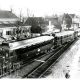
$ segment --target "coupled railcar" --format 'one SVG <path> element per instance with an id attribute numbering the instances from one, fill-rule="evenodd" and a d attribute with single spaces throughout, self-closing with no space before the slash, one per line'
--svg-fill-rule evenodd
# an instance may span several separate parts
<path id="1" fill-rule="evenodd" d="M 7 74 L 7 73 L 15 70 L 16 69 L 20 68 L 24 61 L 29 60 L 31 58 L 35 57 L 35 55 L 37 55 L 47 53 L 45 52 L 51 49 L 52 46 L 53 48 L 54 42 L 54 37 L 52 36 L 42 36 L 40 37 L 35 38 L 31 39 L 25 40 L 20 41 L 12 42 L 3 43 L 0 48 L 0 54 L 1 52 L 0 58 L 1 62 L 0 60 L 1 67 L 0 65 L 0 72 L 1 76 Z"/>
<path id="2" fill-rule="evenodd" d="M 74 31 L 63 31 L 59 33 L 55 33 L 55 41 L 54 41 L 56 46 L 59 46 L 67 42 L 73 41 L 75 39 L 75 35 Z"/>
<path id="3" fill-rule="evenodd" d="M 72 41 L 78 37 L 78 32 L 76 31 L 71 30 L 69 31 L 70 30 L 66 31 L 58 32 L 53 33 L 55 32 L 49 33 L 45 33 L 41 35 L 47 35 L 55 37 L 54 38 L 54 46 L 56 47 L 61 45 L 67 42 L 68 42 Z"/>

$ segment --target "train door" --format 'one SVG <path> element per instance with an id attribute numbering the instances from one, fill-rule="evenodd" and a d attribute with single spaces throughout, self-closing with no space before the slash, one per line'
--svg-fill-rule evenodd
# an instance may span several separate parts
<path id="1" fill-rule="evenodd" d="M 57 45 L 59 45 L 59 47 L 62 43 L 61 44 L 62 36 L 59 36 L 57 39 Z"/>
<path id="2" fill-rule="evenodd" d="M 64 44 L 65 43 L 67 39 L 66 40 L 66 35 L 64 36 L 62 36 L 62 44 Z"/>
<path id="3" fill-rule="evenodd" d="M 66 41 L 68 42 L 69 38 L 68 34 L 66 37 Z"/>
<path id="4" fill-rule="evenodd" d="M 75 40 L 78 36 L 78 31 L 75 31 L 74 34 L 74 35 Z"/>
<path id="5" fill-rule="evenodd" d="M 57 46 L 57 37 L 55 37 L 54 40 L 54 46 Z"/>

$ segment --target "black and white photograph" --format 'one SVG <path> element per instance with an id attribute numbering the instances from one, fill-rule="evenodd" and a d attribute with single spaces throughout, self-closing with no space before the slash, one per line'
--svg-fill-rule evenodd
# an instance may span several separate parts
<path id="1" fill-rule="evenodd" d="M 76 79 L 80 79 L 80 1 L 78 0 L 0 0 L 0 79 L 48 79 L 46 80 L 53 79 L 72 79 L 70 80 Z"/>

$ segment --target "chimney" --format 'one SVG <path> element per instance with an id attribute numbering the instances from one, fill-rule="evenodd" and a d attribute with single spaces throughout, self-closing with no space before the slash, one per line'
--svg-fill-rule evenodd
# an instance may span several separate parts
<path id="1" fill-rule="evenodd" d="M 11 14 L 13 11 L 13 9 L 11 7 L 10 10 Z"/>
<path id="2" fill-rule="evenodd" d="M 51 26 L 51 21 L 49 21 L 49 26 Z"/>

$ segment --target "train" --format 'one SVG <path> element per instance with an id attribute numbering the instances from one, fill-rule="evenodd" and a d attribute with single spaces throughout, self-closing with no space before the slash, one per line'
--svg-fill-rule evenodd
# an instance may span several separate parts
<path id="1" fill-rule="evenodd" d="M 8 42 L 3 42 L 0 46 L 0 76 L 3 76 L 7 74 L 13 72 L 11 71 L 15 71 L 15 70 L 20 68 L 26 61 L 28 62 L 29 60 L 35 58 L 33 57 L 39 56 L 39 55 L 48 53 L 49 50 L 50 52 L 50 50 L 55 48 L 56 47 L 64 44 L 70 42 L 74 41 L 78 36 L 78 31 L 61 31 L 63 32 L 58 33 L 60 32 L 56 33 L 53 33 L 49 35 L 45 34 L 31 39 L 23 40 Z"/>
<path id="2" fill-rule="evenodd" d="M 43 54 L 47 51 L 45 50 L 50 50 L 50 48 L 54 45 L 52 44 L 54 40 L 54 37 L 48 36 L 40 36 L 42 37 L 38 37 L 26 40 L 18 41 L 14 42 L 16 41 L 12 42 L 5 42 L 1 45 L 0 49 L 1 55 L 0 59 L 3 59 L 0 61 L 1 65 L 2 65 L 0 70 L 2 70 L 0 72 L 2 76 L 3 74 L 6 75 L 3 73 L 7 73 L 6 74 L 10 72 L 20 68 L 26 60 L 27 61 L 28 61 L 34 57 L 35 57 L 36 54 L 38 57 L 39 54 Z"/>
<path id="3" fill-rule="evenodd" d="M 58 46 L 68 42 L 74 41 L 77 36 L 77 35 L 78 34 L 73 31 L 64 31 L 60 33 L 56 33 L 55 36 L 55 41 L 54 41 L 56 46 Z"/>

